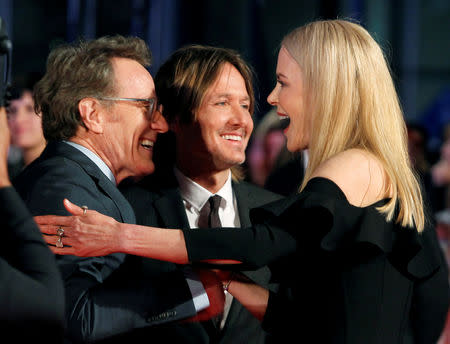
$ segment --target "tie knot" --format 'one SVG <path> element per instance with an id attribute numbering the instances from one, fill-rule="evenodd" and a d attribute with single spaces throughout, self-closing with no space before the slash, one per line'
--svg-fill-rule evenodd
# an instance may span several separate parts
<path id="1" fill-rule="evenodd" d="M 208 201 L 210 205 L 210 211 L 216 210 L 216 212 L 219 208 L 222 197 L 218 195 L 214 195 L 210 197 Z"/>

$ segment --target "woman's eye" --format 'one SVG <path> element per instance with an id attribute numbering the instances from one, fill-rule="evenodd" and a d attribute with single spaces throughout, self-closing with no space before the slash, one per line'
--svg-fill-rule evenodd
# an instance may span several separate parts
<path id="1" fill-rule="evenodd" d="M 17 114 L 17 110 L 16 108 L 12 108 L 10 107 L 6 109 L 7 118 L 10 119 L 11 119 Z"/>

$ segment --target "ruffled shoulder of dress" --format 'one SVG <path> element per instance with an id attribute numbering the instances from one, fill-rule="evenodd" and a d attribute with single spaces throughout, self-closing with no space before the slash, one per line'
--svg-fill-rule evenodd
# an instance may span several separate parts
<path id="1" fill-rule="evenodd" d="M 393 265 L 401 272 L 417 279 L 426 278 L 438 270 L 441 263 L 440 256 L 433 241 L 435 234 L 433 228 L 426 228 L 424 232 L 419 234 L 415 228 L 406 228 L 401 226 L 393 221 L 387 222 L 385 216 L 376 209 L 385 204 L 388 200 L 382 200 L 367 207 L 355 207 L 349 203 L 341 189 L 331 180 L 323 178 L 312 178 L 300 194 L 274 202 L 252 210 L 250 215 L 253 223 L 261 223 L 273 221 L 278 222 L 282 221 L 286 222 L 297 223 L 301 234 L 297 236 L 299 240 L 308 240 L 308 232 L 321 230 L 323 234 L 319 244 L 324 251 L 338 252 L 366 245 L 374 247 L 386 254 Z M 305 221 L 312 228 L 301 228 Z M 308 222 L 303 219 L 309 216 Z M 314 226 L 315 222 L 319 226 Z"/>

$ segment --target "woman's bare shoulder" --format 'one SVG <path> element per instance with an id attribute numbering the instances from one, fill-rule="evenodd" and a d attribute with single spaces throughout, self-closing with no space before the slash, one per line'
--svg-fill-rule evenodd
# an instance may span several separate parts
<path id="1" fill-rule="evenodd" d="M 312 177 L 323 177 L 331 180 L 339 186 L 346 196 L 349 203 L 355 206 L 362 207 L 372 204 L 388 196 L 387 193 L 387 176 L 381 163 L 373 154 L 361 149 L 350 149 L 337 154 L 324 162 L 314 171 Z"/>

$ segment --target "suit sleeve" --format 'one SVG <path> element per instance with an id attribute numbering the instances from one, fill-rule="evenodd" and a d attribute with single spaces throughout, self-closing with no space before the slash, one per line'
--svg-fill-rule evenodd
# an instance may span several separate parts
<path id="1" fill-rule="evenodd" d="M 24 204 L 13 188 L 0 188 L 0 226 L 2 233 L 0 264 L 0 321 L 2 325 L 9 324 L 28 324 L 23 329 L 39 324 L 43 332 L 50 331 L 48 338 L 62 336 L 64 325 L 64 294 L 62 281 L 53 255 L 43 240 L 38 228 Z"/>
<path id="2" fill-rule="evenodd" d="M 188 287 L 183 288 L 179 287 L 186 283 L 181 274 L 168 274 L 155 281 L 137 273 L 133 275 L 125 261 L 126 256 L 122 254 L 113 254 L 108 256 L 83 258 L 72 256 L 58 256 L 57 260 L 64 280 L 66 299 L 67 336 L 74 342 L 95 341 L 147 326 L 181 319 L 195 314 Z M 113 201 L 101 193 L 94 181 L 76 166 L 58 164 L 48 169 L 33 185 L 27 194 L 27 202 L 34 215 L 43 214 L 51 214 L 68 215 L 61 202 L 66 198 L 79 205 L 87 205 L 89 208 L 120 220 L 120 215 Z"/>

